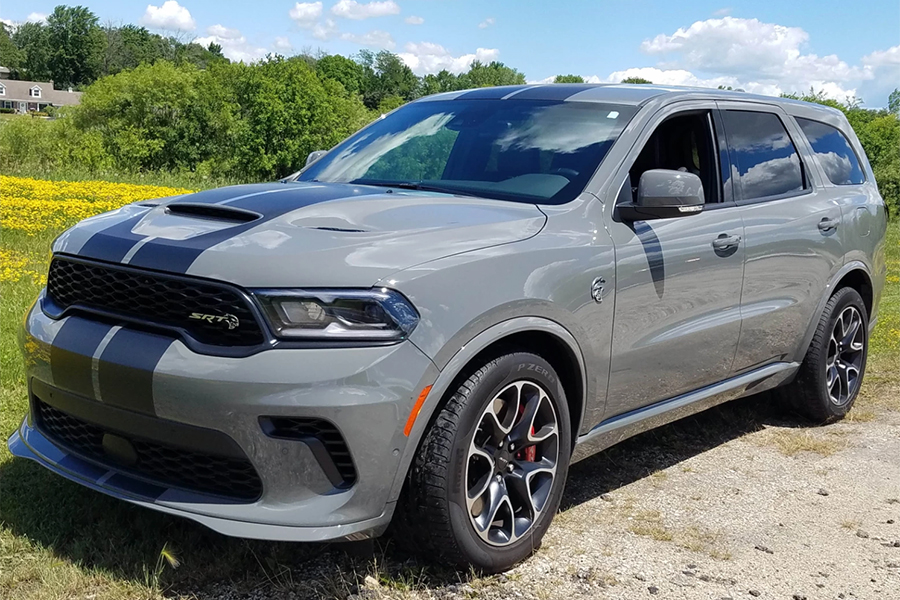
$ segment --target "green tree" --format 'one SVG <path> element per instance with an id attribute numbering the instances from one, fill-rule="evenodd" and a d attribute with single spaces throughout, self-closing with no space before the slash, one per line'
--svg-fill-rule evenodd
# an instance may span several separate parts
<path id="1" fill-rule="evenodd" d="M 133 69 L 100 79 L 86 89 L 79 106 L 74 113 L 74 120 L 80 130 L 99 134 L 107 151 L 119 167 L 131 170 L 193 169 L 203 162 L 229 152 L 229 139 L 234 123 L 234 111 L 217 82 L 190 64 L 175 65 L 167 61 L 158 61 L 151 65 L 145 63 Z"/>
<path id="2" fill-rule="evenodd" d="M 554 83 L 585 83 L 584 79 L 582 76 L 571 74 L 566 75 L 557 75 L 554 80 Z"/>
<path id="3" fill-rule="evenodd" d="M 100 75 L 103 61 L 105 38 L 94 13 L 82 6 L 70 7 L 59 5 L 47 18 L 47 39 L 50 51 L 48 65 L 54 84 L 60 87 L 85 85 L 92 82 Z"/>
<path id="4" fill-rule="evenodd" d="M 465 81 L 461 81 L 460 76 L 454 74 L 445 69 L 435 74 L 431 74 L 425 75 L 422 79 L 422 95 L 427 95 L 464 89 Z"/>
<path id="5" fill-rule="evenodd" d="M 363 67 L 357 62 L 341 55 L 327 55 L 318 59 L 315 65 L 315 69 L 320 78 L 327 78 L 341 83 L 348 92 L 353 93 L 360 93 L 365 73 Z"/>
<path id="6" fill-rule="evenodd" d="M 18 26 L 12 37 L 12 41 L 23 54 L 17 74 L 20 79 L 26 79 L 38 81 L 46 81 L 52 78 L 49 66 L 50 48 L 48 29 L 41 23 L 27 22 Z"/>
<path id="7" fill-rule="evenodd" d="M 12 73 L 16 73 L 23 65 L 25 58 L 25 53 L 16 46 L 11 37 L 12 30 L 5 23 L 0 23 L 0 65 L 7 67 Z"/>
<path id="8" fill-rule="evenodd" d="M 889 111 L 895 114 L 900 114 L 900 89 L 895 88 L 889 97 L 888 105 Z"/>
<path id="9" fill-rule="evenodd" d="M 526 83 L 526 79 L 524 74 L 497 61 L 493 61 L 486 65 L 479 61 L 474 61 L 471 66 L 469 71 L 460 78 L 466 81 L 465 87 L 477 88 L 507 85 L 520 85 Z"/>
<path id="10" fill-rule="evenodd" d="M 356 95 L 349 94 L 342 85 L 331 79 L 319 79 L 314 71 L 301 57 L 291 58 L 274 57 L 253 65 L 239 63 L 219 64 L 210 70 L 211 76 L 226 88 L 240 118 L 236 125 L 230 153 L 231 169 L 249 179 L 258 179 L 282 177 L 302 167 L 308 154 L 313 151 L 332 147 L 365 124 L 371 117 Z"/>
<path id="11" fill-rule="evenodd" d="M 363 70 L 363 77 L 360 91 L 366 106 L 376 110 L 385 98 L 393 95 L 398 96 L 405 101 L 410 101 L 418 97 L 420 86 L 419 79 L 405 63 L 396 55 L 387 51 L 381 51 L 376 54 L 368 50 L 361 50 L 356 57 Z"/>
<path id="12" fill-rule="evenodd" d="M 622 80 L 621 83 L 630 84 L 652 84 L 653 82 L 647 79 L 639 77 L 629 77 Z"/>
<path id="13" fill-rule="evenodd" d="M 130 24 L 120 27 L 109 26 L 102 28 L 106 40 L 102 70 L 104 75 L 115 74 L 127 69 L 132 69 L 144 63 L 151 64 L 164 56 L 165 41 L 161 36 L 150 33 L 147 29 Z"/>

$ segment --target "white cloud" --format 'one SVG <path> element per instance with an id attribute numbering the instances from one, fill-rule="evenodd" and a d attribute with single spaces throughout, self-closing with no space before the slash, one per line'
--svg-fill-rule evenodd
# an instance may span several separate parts
<path id="1" fill-rule="evenodd" d="M 478 27 L 481 29 L 484 29 L 489 27 L 495 24 L 495 19 L 492 17 L 490 17 L 479 23 Z"/>
<path id="2" fill-rule="evenodd" d="M 397 54 L 416 74 L 421 75 L 438 72 L 445 69 L 453 73 L 459 73 L 468 70 L 472 63 L 476 60 L 486 63 L 499 59 L 499 49 L 492 49 L 478 48 L 475 53 L 454 56 L 441 45 L 428 42 L 408 43 L 404 48 L 405 52 Z"/>
<path id="3" fill-rule="evenodd" d="M 315 24 L 312 29 L 312 36 L 317 39 L 325 41 L 331 39 L 339 33 L 336 23 L 331 19 L 326 19 L 323 21 Z"/>
<path id="4" fill-rule="evenodd" d="M 394 0 L 374 1 L 366 3 L 361 3 L 354 0 L 339 0 L 331 9 L 331 13 L 339 17 L 355 20 L 360 20 L 377 17 L 400 14 L 400 7 Z"/>
<path id="5" fill-rule="evenodd" d="M 297 2 L 289 12 L 290 18 L 296 22 L 300 27 L 307 28 L 312 28 L 323 12 L 323 4 L 320 2 L 304 3 Z"/>
<path id="6" fill-rule="evenodd" d="M 809 41 L 809 34 L 801 28 L 762 22 L 756 19 L 726 17 L 696 22 L 686 28 L 680 28 L 670 35 L 662 34 L 641 43 L 641 51 L 659 57 L 664 61 L 657 66 L 656 78 L 645 77 L 655 82 L 668 84 L 705 85 L 712 83 L 742 88 L 748 91 L 770 94 L 807 91 L 812 87 L 840 100 L 856 94 L 856 85 L 872 78 L 872 67 L 851 66 L 834 55 L 820 56 L 802 51 Z M 873 53 L 873 63 L 885 59 L 878 53 Z"/>
<path id="7" fill-rule="evenodd" d="M 242 36 L 239 30 L 225 27 L 219 24 L 215 24 L 207 28 L 208 35 L 224 39 L 238 39 Z"/>
<path id="8" fill-rule="evenodd" d="M 415 25 L 422 25 L 425 21 L 423 17 L 417 16 L 409 16 L 404 20 L 406 24 Z"/>
<path id="9" fill-rule="evenodd" d="M 876 51 L 862 58 L 862 62 L 864 66 L 873 68 L 884 67 L 900 67 L 900 44 L 883 51 Z"/>
<path id="10" fill-rule="evenodd" d="M 396 45 L 394 40 L 390 33 L 379 30 L 375 30 L 362 34 L 345 33 L 341 35 L 341 40 L 349 41 L 360 45 L 385 49 L 393 49 Z"/>
<path id="11" fill-rule="evenodd" d="M 14 31 L 17 27 L 17 23 L 9 19 L 0 18 L 0 23 L 1 23 L 7 26 L 10 30 Z"/>
<path id="12" fill-rule="evenodd" d="M 191 31 L 196 28 L 196 24 L 188 9 L 182 6 L 175 0 L 167 0 L 160 6 L 148 5 L 144 14 L 140 20 L 140 24 L 151 28 L 168 30 Z"/>
<path id="13" fill-rule="evenodd" d="M 26 22 L 39 23 L 46 23 L 47 19 L 47 15 L 43 13 L 35 12 L 31 12 L 26 18 Z"/>
<path id="14" fill-rule="evenodd" d="M 249 43 L 239 30 L 217 24 L 210 26 L 207 30 L 208 36 L 197 38 L 193 41 L 205 47 L 212 43 L 220 45 L 225 56 L 234 61 L 240 61 L 248 63 L 258 60 L 266 56 L 267 50 Z"/>
<path id="15" fill-rule="evenodd" d="M 719 17 L 728 16 L 732 13 L 733 9 L 730 7 L 724 7 L 713 12 L 713 15 Z"/>
<path id="16" fill-rule="evenodd" d="M 276 36 L 274 40 L 273 46 L 275 50 L 284 52 L 288 52 L 292 50 L 292 45 L 288 38 L 283 36 Z"/>

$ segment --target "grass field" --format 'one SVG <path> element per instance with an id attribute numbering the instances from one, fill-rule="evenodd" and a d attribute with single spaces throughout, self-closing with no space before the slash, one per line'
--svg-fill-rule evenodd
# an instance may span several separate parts
<path id="1" fill-rule="evenodd" d="M 225 538 L 191 522 L 138 508 L 73 484 L 25 460 L 13 460 L 4 443 L 0 455 L 0 598 L 32 599 L 83 598 L 92 600 L 191 596 L 194 591 L 218 584 L 233 586 L 236 593 L 271 590 L 294 590 L 298 596 L 346 597 L 368 575 L 393 589 L 418 588 L 424 582 L 472 578 L 467 574 L 427 567 L 405 561 L 379 546 L 375 558 L 356 558 L 330 546 L 259 542 Z M 179 191 L 84 183 L 62 189 L 60 184 L 19 182 L 6 177 L 0 184 L 3 215 L 0 233 L 0 374 L 2 381 L 0 432 L 4 440 L 18 425 L 26 409 L 25 381 L 15 335 L 22 317 L 45 281 L 49 245 L 62 228 L 93 211 L 151 196 Z M 895 397 L 887 403 L 881 389 L 897 390 L 900 355 L 900 222 L 891 224 L 887 241 L 889 256 L 888 285 L 882 300 L 879 325 L 873 337 L 866 387 L 854 414 L 860 422 L 876 417 L 881 410 L 899 410 Z M 318 562 L 317 571 L 309 572 L 308 558 L 332 552 L 334 561 Z"/>

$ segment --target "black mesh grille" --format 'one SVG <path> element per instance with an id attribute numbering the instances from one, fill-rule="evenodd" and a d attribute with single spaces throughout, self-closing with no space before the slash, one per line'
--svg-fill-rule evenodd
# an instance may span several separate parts
<path id="1" fill-rule="evenodd" d="M 263 333 L 246 300 L 234 290 L 210 283 L 166 276 L 161 274 L 54 258 L 50 266 L 47 289 L 50 299 L 62 308 L 74 306 L 98 310 L 136 319 L 152 324 L 183 329 L 199 343 L 221 346 L 256 346 L 264 341 Z M 190 317 L 194 314 L 211 315 L 212 322 Z"/>
<path id="2" fill-rule="evenodd" d="M 322 442 L 342 479 L 344 485 L 349 486 L 355 483 L 357 476 L 350 452 L 343 437 L 337 428 L 331 423 L 323 419 L 292 417 L 262 417 L 266 433 L 274 437 L 293 439 L 314 438 Z"/>
<path id="3" fill-rule="evenodd" d="M 128 439 L 134 449 L 137 459 L 133 465 L 123 466 L 110 459 L 103 447 L 103 438 L 107 431 L 100 427 L 63 412 L 35 398 L 34 404 L 36 421 L 39 430 L 51 440 L 70 450 L 120 471 L 133 473 L 166 486 L 171 486 L 243 500 L 254 500 L 262 494 L 262 484 L 252 464 L 246 459 L 218 456 L 182 449 L 159 443 L 117 435 Z"/>

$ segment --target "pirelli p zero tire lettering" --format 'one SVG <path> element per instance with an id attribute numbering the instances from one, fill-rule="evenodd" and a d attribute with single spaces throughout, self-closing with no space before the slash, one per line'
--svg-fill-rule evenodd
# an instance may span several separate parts
<path id="1" fill-rule="evenodd" d="M 790 385 L 778 391 L 796 410 L 813 421 L 825 423 L 843 418 L 851 409 L 860 390 L 865 370 L 868 347 L 868 318 L 865 305 L 860 295 L 855 289 L 847 287 L 836 291 L 826 305 L 809 348 L 796 378 Z"/>
<path id="2" fill-rule="evenodd" d="M 395 521 L 396 538 L 404 544 L 459 565 L 470 565 L 487 572 L 498 572 L 509 568 L 536 551 L 560 503 L 572 448 L 570 418 L 565 395 L 555 371 L 545 359 L 530 353 L 509 353 L 476 366 L 440 410 L 422 442 L 408 476 Z"/>

